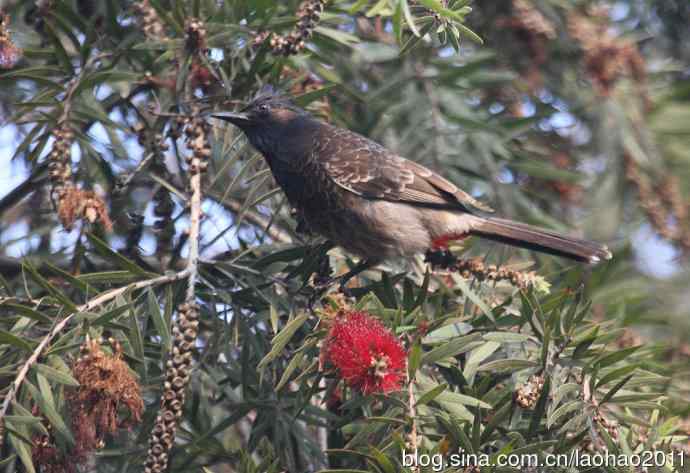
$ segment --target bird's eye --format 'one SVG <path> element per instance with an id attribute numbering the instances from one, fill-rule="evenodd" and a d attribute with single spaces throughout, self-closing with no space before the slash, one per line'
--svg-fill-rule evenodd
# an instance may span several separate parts
<path id="1" fill-rule="evenodd" d="M 259 112 L 263 115 L 264 115 L 268 114 L 269 110 L 269 106 L 267 104 L 263 104 L 259 106 Z"/>

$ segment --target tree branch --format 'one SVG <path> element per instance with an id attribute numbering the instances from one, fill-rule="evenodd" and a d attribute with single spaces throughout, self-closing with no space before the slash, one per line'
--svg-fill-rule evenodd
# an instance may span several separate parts
<path id="1" fill-rule="evenodd" d="M 167 283 L 182 279 L 188 276 L 188 269 L 180 272 L 133 283 L 107 291 L 93 298 L 80 306 L 73 312 L 54 325 L 50 331 L 41 341 L 20 369 L 3 401 L 0 411 L 0 444 L 2 444 L 3 421 L 11 403 L 14 399 L 18 391 L 26 377 L 30 368 L 35 364 L 45 349 L 58 334 L 66 327 L 76 314 L 89 311 L 105 303 L 130 290 L 135 290 L 155 285 Z"/>

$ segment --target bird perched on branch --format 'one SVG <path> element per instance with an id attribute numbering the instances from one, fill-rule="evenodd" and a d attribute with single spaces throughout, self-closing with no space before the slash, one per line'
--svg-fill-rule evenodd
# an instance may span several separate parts
<path id="1" fill-rule="evenodd" d="M 487 215 L 492 210 L 438 174 L 421 165 L 400 156 L 373 141 L 346 129 L 336 127 L 316 119 L 285 96 L 269 91 L 262 93 L 240 112 L 213 113 L 213 117 L 232 123 L 244 132 L 253 146 L 264 156 L 277 182 L 310 231 L 322 235 L 363 260 L 347 274 L 341 277 L 341 286 L 352 276 L 389 258 L 407 256 L 447 247 L 448 242 L 472 235 L 519 247 L 560 256 L 592 264 L 612 257 L 607 247 L 596 242 L 576 238 L 517 222 Z"/>

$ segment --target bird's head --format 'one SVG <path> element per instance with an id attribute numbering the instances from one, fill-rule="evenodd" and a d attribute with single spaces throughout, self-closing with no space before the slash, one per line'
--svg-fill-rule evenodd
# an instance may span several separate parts
<path id="1" fill-rule="evenodd" d="M 221 112 L 212 114 L 213 117 L 229 122 L 240 128 L 250 136 L 255 133 L 273 133 L 280 135 L 305 118 L 309 117 L 308 113 L 299 107 L 288 97 L 278 93 L 271 89 L 264 88 L 254 100 L 238 112 Z"/>
<path id="2" fill-rule="evenodd" d="M 291 155 L 285 151 L 289 149 L 299 154 L 297 147 L 289 147 L 289 143 L 310 143 L 311 140 L 300 139 L 312 129 L 312 125 L 316 123 L 306 111 L 299 107 L 287 96 L 277 93 L 271 88 L 264 88 L 255 99 L 238 112 L 227 112 L 213 113 L 211 116 L 231 123 L 240 128 L 246 134 L 253 146 L 259 150 L 268 160 L 281 159 L 290 159 Z"/>

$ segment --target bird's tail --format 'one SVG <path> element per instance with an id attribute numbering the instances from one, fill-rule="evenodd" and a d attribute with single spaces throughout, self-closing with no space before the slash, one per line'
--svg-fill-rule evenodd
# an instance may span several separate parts
<path id="1" fill-rule="evenodd" d="M 472 229 L 470 233 L 481 237 L 519 247 L 564 257 L 587 263 L 594 263 L 612 258 L 611 252 L 605 245 L 595 242 L 571 237 L 551 231 L 505 219 L 490 217 L 481 217 L 481 222 Z"/>

